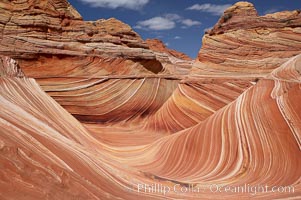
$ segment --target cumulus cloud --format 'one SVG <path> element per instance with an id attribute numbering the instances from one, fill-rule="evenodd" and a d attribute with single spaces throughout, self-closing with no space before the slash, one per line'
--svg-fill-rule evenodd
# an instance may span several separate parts
<path id="1" fill-rule="evenodd" d="M 177 24 L 182 24 L 185 28 L 193 26 L 200 25 L 201 23 L 202 22 L 192 20 L 190 19 L 186 19 L 180 16 L 180 15 L 170 13 L 162 16 L 153 17 L 153 18 L 142 21 L 138 21 L 136 26 L 135 27 L 135 28 L 147 30 L 154 30 L 158 31 L 163 30 L 169 30 L 175 28 Z"/>
<path id="2" fill-rule="evenodd" d="M 189 27 L 194 26 L 201 25 L 201 22 L 192 20 L 190 19 L 185 19 L 181 20 L 181 23 L 184 25 Z"/>
<path id="3" fill-rule="evenodd" d="M 168 30 L 173 29 L 176 25 L 176 23 L 172 20 L 162 17 L 153 17 L 153 18 L 143 21 L 139 21 L 135 27 L 135 28 L 142 29 L 159 30 Z"/>
<path id="4" fill-rule="evenodd" d="M 181 15 L 170 13 L 166 14 L 163 16 L 166 18 L 174 21 L 175 20 L 179 20 L 183 18 L 180 16 Z"/>
<path id="5" fill-rule="evenodd" d="M 231 6 L 231 4 L 227 4 L 219 5 L 207 3 L 205 4 L 195 4 L 187 8 L 187 10 L 196 10 L 198 11 L 210 13 L 210 14 L 218 16 L 222 14 L 225 10 L 226 9 Z"/>
<path id="6" fill-rule="evenodd" d="M 174 39 L 181 39 L 181 37 L 179 36 L 175 36 Z"/>
<path id="7" fill-rule="evenodd" d="M 93 7 L 100 7 L 113 9 L 120 8 L 125 8 L 135 10 L 139 10 L 149 2 L 149 0 L 80 0 L 80 1 L 88 4 Z"/>

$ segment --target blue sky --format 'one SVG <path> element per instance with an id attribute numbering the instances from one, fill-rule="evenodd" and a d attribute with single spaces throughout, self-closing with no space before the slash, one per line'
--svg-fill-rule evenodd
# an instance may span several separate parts
<path id="1" fill-rule="evenodd" d="M 158 38 L 164 42 L 169 48 L 178 50 L 187 54 L 193 58 L 195 58 L 201 46 L 201 40 L 204 34 L 204 30 L 213 26 L 218 20 L 221 14 L 225 8 L 237 2 L 236 0 L 217 0 L 213 1 L 207 0 L 68 0 L 80 13 L 85 20 L 95 20 L 103 18 L 105 19 L 113 17 L 118 19 L 130 25 L 143 39 L 152 38 Z M 267 13 L 285 10 L 293 10 L 301 8 L 301 0 L 275 0 L 271 1 L 257 0 L 250 0 L 255 6 L 261 16 Z"/>

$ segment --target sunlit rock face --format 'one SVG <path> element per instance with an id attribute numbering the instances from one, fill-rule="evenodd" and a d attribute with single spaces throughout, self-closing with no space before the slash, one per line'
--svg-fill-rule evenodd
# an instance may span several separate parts
<path id="1" fill-rule="evenodd" d="M 150 49 L 155 50 L 153 51 L 161 52 L 165 53 L 170 54 L 170 55 L 183 60 L 192 60 L 189 56 L 183 53 L 175 51 L 175 50 L 168 49 L 164 43 L 158 39 L 147 39 L 145 42 L 149 45 Z"/>
<path id="2" fill-rule="evenodd" d="M 195 188 L 195 190 L 185 193 L 185 199 L 202 199 L 211 198 L 215 199 L 232 198 L 248 199 L 252 197 L 257 199 L 292 198 L 299 198 L 301 194 L 300 190 L 301 162 L 300 152 L 301 136 L 301 117 L 300 113 L 301 83 L 301 56 L 293 58 L 243 93 L 235 100 L 200 123 L 173 135 L 167 136 L 137 128 L 128 128 L 129 124 L 122 126 L 107 126 L 95 124 L 87 124 L 83 125 L 79 122 L 41 89 L 34 79 L 11 77 L 0 77 L 0 98 L 1 116 L 0 120 L 1 182 L 0 190 L 2 199 L 19 199 L 55 198 L 66 199 L 74 198 L 83 199 L 87 198 L 94 199 L 135 199 L 139 198 L 158 199 L 170 198 L 175 199 L 182 199 L 184 194 L 179 194 L 179 187 Z M 267 187 L 289 186 L 294 188 L 294 193 L 256 193 L 240 193 L 230 192 L 216 193 L 211 184 L 242 186 L 247 183 L 251 186 L 260 184 Z M 150 192 L 141 188 L 141 184 L 160 185 L 160 187 L 171 188 L 170 192 Z M 201 192 L 196 188 L 202 188 Z"/>
<path id="3" fill-rule="evenodd" d="M 192 60 L 184 60 L 162 52 L 152 50 L 131 27 L 116 19 L 102 19 L 95 21 L 83 21 L 79 13 L 66 1 L 42 0 L 44 1 L 7 1 L 1 2 L 0 26 L 1 36 L 0 53 L 11 57 L 17 60 L 26 77 L 35 78 L 44 90 L 81 121 L 94 122 L 104 122 L 119 121 L 137 118 L 143 118 L 159 109 L 172 93 L 179 81 L 188 73 L 192 65 Z"/>
<path id="4" fill-rule="evenodd" d="M 2 32 L 0 47 L 0 91 L 0 199 L 183 199 L 301 199 L 301 69 L 300 26 L 300 15 L 297 11 L 277 13 L 259 17 L 252 4 L 243 1 L 227 9 L 215 27 L 204 36 L 202 48 L 196 61 L 187 60 L 167 49 L 157 49 L 145 42 L 127 25 L 114 19 L 85 22 L 73 7 L 64 0 L 43 1 L 4 1 L 0 3 L 0 28 Z M 284 19 L 291 19 L 290 25 L 285 23 Z M 239 32 L 244 35 L 244 41 L 240 37 Z M 250 23 L 242 23 L 243 18 Z M 231 18 L 225 18 L 231 12 Z"/>
<path id="5" fill-rule="evenodd" d="M 198 55 L 198 62 L 195 63 L 192 71 L 192 75 L 197 76 L 202 76 L 206 75 L 213 76 L 250 76 L 263 77 L 278 67 L 290 58 L 300 53 L 301 45 L 301 15 L 300 10 L 280 12 L 263 16 L 258 16 L 257 12 L 251 3 L 244 2 L 240 2 L 227 9 L 215 26 L 204 35 L 202 42 L 202 47 Z"/>

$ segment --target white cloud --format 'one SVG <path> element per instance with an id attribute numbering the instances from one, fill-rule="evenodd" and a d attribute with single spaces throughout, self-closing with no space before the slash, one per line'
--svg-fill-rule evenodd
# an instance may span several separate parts
<path id="1" fill-rule="evenodd" d="M 181 15 L 170 13 L 166 14 L 163 16 L 166 18 L 174 21 L 175 20 L 179 20 L 183 18 L 180 16 Z"/>
<path id="2" fill-rule="evenodd" d="M 209 28 L 205 28 L 204 31 L 205 32 L 209 31 L 214 28 L 212 27 L 207 27 Z"/>
<path id="3" fill-rule="evenodd" d="M 175 28 L 176 24 L 174 21 L 163 17 L 153 17 L 153 18 L 143 21 L 138 21 L 136 26 L 134 27 L 140 29 L 158 30 L 169 30 Z"/>
<path id="4" fill-rule="evenodd" d="M 222 12 L 226 11 L 224 10 L 231 6 L 231 4 L 227 4 L 219 5 L 207 3 L 205 4 L 195 4 L 190 7 L 187 8 L 187 10 L 198 10 L 198 11 L 210 13 L 210 14 L 219 16 L 220 15 L 224 13 Z"/>
<path id="5" fill-rule="evenodd" d="M 167 42 L 166 41 L 165 46 L 169 46 L 169 43 Z"/>
<path id="6" fill-rule="evenodd" d="M 93 7 L 100 7 L 113 9 L 120 8 L 125 8 L 129 9 L 138 10 L 142 8 L 144 6 L 150 1 L 148 0 L 80 0 L 80 1 L 88 4 Z"/>
<path id="7" fill-rule="evenodd" d="M 154 30 L 158 31 L 163 30 L 169 30 L 175 28 L 177 24 L 181 24 L 186 28 L 193 26 L 200 25 L 201 23 L 202 22 L 192 20 L 190 19 L 186 19 L 180 16 L 180 15 L 170 13 L 162 16 L 153 17 L 153 18 L 146 20 L 142 21 L 138 21 L 136 26 L 135 27 L 135 28 L 147 30 Z"/>
<path id="8" fill-rule="evenodd" d="M 181 39 L 181 37 L 179 36 L 175 36 L 174 39 Z"/>
<path id="9" fill-rule="evenodd" d="M 201 22 L 197 21 L 194 21 L 190 19 L 185 19 L 181 21 L 182 24 L 189 27 L 194 26 L 201 25 Z"/>

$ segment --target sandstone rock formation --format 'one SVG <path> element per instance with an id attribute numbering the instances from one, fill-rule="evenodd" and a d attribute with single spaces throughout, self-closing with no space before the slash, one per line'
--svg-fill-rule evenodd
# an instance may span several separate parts
<path id="1" fill-rule="evenodd" d="M 94 59 L 96 63 L 105 65 L 116 65 L 115 68 L 104 69 L 97 74 L 100 75 L 110 75 L 114 74 L 123 75 L 151 75 L 155 73 L 171 74 L 167 65 L 172 63 L 166 55 L 153 52 L 143 40 L 127 25 L 113 18 L 107 20 L 101 19 L 97 21 L 91 21 L 85 22 L 73 7 L 65 0 L 45 0 L 41 1 L 7 1 L 1 2 L 1 17 L 0 26 L 1 36 L 0 53 L 17 59 L 27 76 L 33 77 L 50 76 L 49 71 L 54 71 L 57 69 L 49 69 L 47 74 L 41 65 L 41 70 L 33 70 L 27 69 L 28 65 L 32 66 L 38 58 L 41 62 L 50 57 L 53 58 L 52 62 L 56 62 L 55 66 L 63 68 L 62 66 L 57 66 L 62 58 L 74 59 L 72 61 L 82 66 L 86 64 L 88 68 L 95 63 L 90 61 Z M 64 66 L 65 70 L 68 71 L 74 69 L 69 66 Z M 91 75 L 87 69 L 85 75 Z M 63 72 L 60 73 L 63 75 L 70 75 Z M 35 73 L 42 73 L 37 75 Z"/>
<path id="2" fill-rule="evenodd" d="M 16 61 L 8 57 L 4 56 L 0 56 L 0 77 L 23 77 L 24 75 L 22 71 L 18 65 Z"/>
<path id="3" fill-rule="evenodd" d="M 41 1 L 5 1 L 1 3 L 0 31 L 2 31 L 0 47 L 0 54 L 7 55 L 17 60 L 22 70 L 27 77 L 35 78 L 47 92 L 77 118 L 83 121 L 116 121 L 143 116 L 147 113 L 154 113 L 172 93 L 180 79 L 188 73 L 192 65 L 191 61 L 183 60 L 167 54 L 153 51 L 148 46 L 129 26 L 113 18 L 106 20 L 102 19 L 94 22 L 83 21 L 81 17 L 73 7 L 66 0 L 45 0 Z M 136 103 L 145 98 L 144 91 L 150 89 L 148 100 L 145 104 Z M 107 105 L 107 101 L 98 101 L 107 97 L 111 96 L 111 106 Z M 130 111 L 127 105 L 132 105 Z M 128 104 L 123 103 L 127 98 Z M 106 88 L 103 92 L 96 92 Z M 112 86 L 117 88 L 111 91 Z M 153 85 L 158 85 L 154 89 Z M 123 116 L 119 117 L 122 112 Z"/>
<path id="4" fill-rule="evenodd" d="M 301 175 L 300 142 L 301 117 L 300 112 L 294 112 L 300 109 L 301 87 L 301 56 L 293 58 L 288 62 L 239 96 L 236 100 L 214 114 L 203 122 L 176 134 L 164 137 L 155 136 L 148 132 L 140 132 L 129 134 L 128 130 L 115 127 L 102 128 L 94 125 L 86 125 L 88 130 L 84 127 L 58 104 L 42 91 L 33 79 L 9 78 L 0 78 L 0 100 L 1 114 L 0 123 L 1 177 L 0 190 L 2 199 L 7 199 L 25 197 L 29 199 L 44 198 L 53 199 L 57 198 L 64 199 L 76 198 L 81 199 L 116 199 L 121 198 L 128 199 L 147 198 L 152 199 L 177 198 L 184 198 L 177 191 L 163 192 L 146 192 L 137 188 L 139 183 L 154 184 L 172 188 L 176 185 L 186 187 L 202 188 L 202 192 L 185 192 L 185 199 L 201 199 L 212 198 L 217 199 L 232 198 L 249 199 L 255 193 L 212 193 L 208 185 L 212 184 L 230 185 L 257 184 L 273 186 L 282 185 L 294 187 L 294 193 L 257 193 L 254 197 L 258 199 L 287 198 L 292 197 L 297 198 L 301 196 L 300 179 Z M 143 138 L 149 145 L 143 145 L 132 141 L 138 141 L 137 137 Z"/>
<path id="5" fill-rule="evenodd" d="M 204 36 L 202 48 L 196 61 L 187 60 L 171 51 L 143 41 L 129 26 L 115 19 L 101 20 L 94 22 L 85 22 L 66 0 L 19 1 L 0 1 L 0 27 L 1 31 L 0 56 L 0 199 L 173 199 L 301 199 L 301 103 L 301 79 L 300 14 L 296 11 L 259 16 L 251 3 L 241 2 L 227 9 L 215 27 Z M 224 190 L 228 187 L 247 187 L 252 189 L 238 192 Z M 269 191 L 253 190 L 257 186 L 268 186 Z M 291 24 L 284 23 L 284 19 L 291 19 Z M 275 187 L 286 191 L 271 191 Z M 242 18 L 248 22 L 242 26 Z M 217 185 L 221 187 L 221 192 L 216 190 Z M 144 184 L 150 186 L 144 190 Z"/>
<path id="6" fill-rule="evenodd" d="M 157 39 L 148 39 L 145 41 L 149 46 L 149 48 L 155 51 L 160 52 L 166 53 L 177 58 L 179 58 L 185 60 L 192 60 L 189 56 L 183 53 L 176 51 L 177 50 L 168 49 L 164 43 L 161 40 Z"/>
<path id="7" fill-rule="evenodd" d="M 244 2 L 240 2 L 227 9 L 218 22 L 203 38 L 202 47 L 198 55 L 198 62 L 195 63 L 191 74 L 197 76 L 238 76 L 244 76 L 263 77 L 272 71 L 290 58 L 300 53 L 301 45 L 301 14 L 299 10 L 288 12 L 280 12 L 273 14 L 269 14 L 265 16 L 258 16 L 257 12 L 251 3 Z"/>

